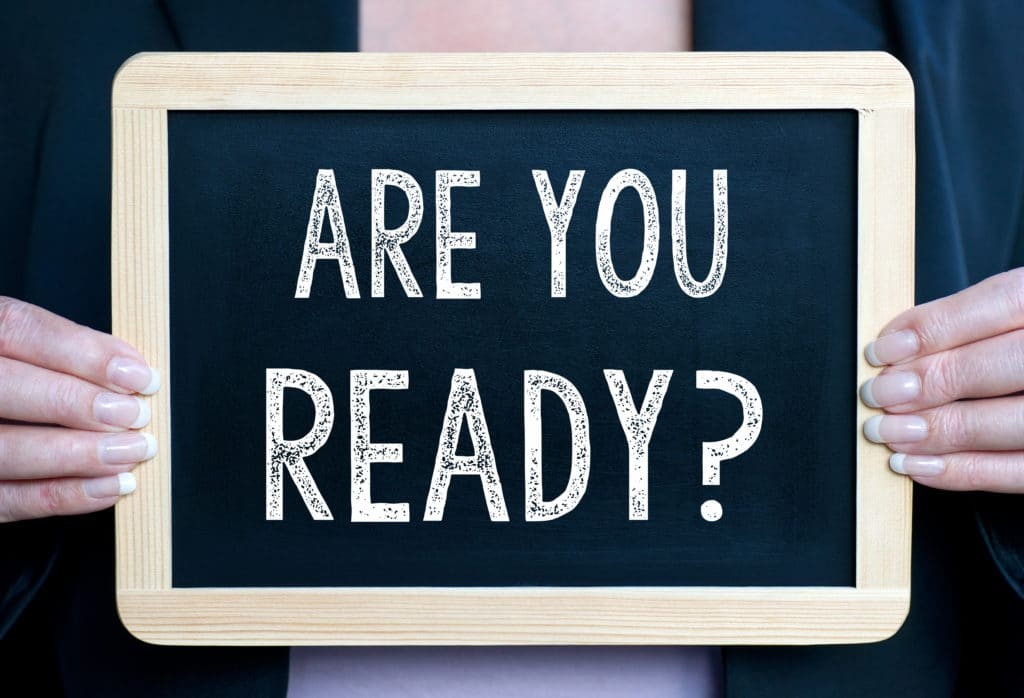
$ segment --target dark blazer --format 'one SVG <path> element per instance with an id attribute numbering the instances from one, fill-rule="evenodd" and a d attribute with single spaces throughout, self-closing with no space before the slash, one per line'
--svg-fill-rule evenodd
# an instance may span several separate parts
<path id="1" fill-rule="evenodd" d="M 0 294 L 18 296 L 93 327 L 109 330 L 110 82 L 118 65 L 141 50 L 352 50 L 356 48 L 356 0 L 274 3 L 267 0 L 149 0 L 98 2 L 12 2 L 0 10 L 0 273 Z M 1018 74 L 1024 65 L 1024 7 L 1016 1 L 817 0 L 799 3 L 740 0 L 694 0 L 696 50 L 887 50 L 901 59 L 914 76 L 918 111 L 918 301 L 932 300 L 1024 261 L 1024 83 Z M 915 489 L 912 607 L 906 624 L 893 639 L 872 645 L 798 648 L 727 648 L 724 653 L 727 696 L 923 696 L 1024 694 L 1024 600 L 1024 515 L 1019 497 L 937 492 Z M 0 525 L 0 663 L 6 681 L 29 672 L 43 695 L 284 696 L 287 683 L 287 649 L 161 648 L 137 642 L 120 626 L 114 606 L 112 515 L 107 511 L 96 515 Z"/>

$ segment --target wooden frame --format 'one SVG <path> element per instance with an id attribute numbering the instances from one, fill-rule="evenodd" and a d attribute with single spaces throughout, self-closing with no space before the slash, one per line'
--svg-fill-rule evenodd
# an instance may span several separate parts
<path id="1" fill-rule="evenodd" d="M 751 54 L 140 54 L 124 64 L 114 80 L 112 100 L 113 154 L 112 247 L 114 333 L 136 345 L 169 379 L 167 110 L 524 109 L 855 109 L 859 113 L 857 353 L 888 319 L 913 304 L 914 154 L 914 100 L 911 79 L 901 64 L 886 53 Z M 854 643 L 883 640 L 899 628 L 909 609 L 911 482 L 886 468 L 887 449 L 858 435 L 856 490 L 856 582 L 854 587 L 756 587 L 253 588 L 233 589 L 171 588 L 170 382 L 154 397 L 152 428 L 161 445 L 157 457 L 137 469 L 138 491 L 116 507 L 117 603 L 125 627 L 144 641 L 173 644 L 752 644 Z M 859 384 L 874 371 L 861 357 L 856 372 Z M 858 401 L 857 425 L 871 414 Z"/>

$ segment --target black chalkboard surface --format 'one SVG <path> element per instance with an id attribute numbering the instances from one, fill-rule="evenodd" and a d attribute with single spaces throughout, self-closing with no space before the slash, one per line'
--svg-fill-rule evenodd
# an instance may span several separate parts
<path id="1" fill-rule="evenodd" d="M 910 483 L 886 469 L 887 450 L 859 433 L 870 412 L 855 390 L 873 371 L 859 351 L 913 296 L 913 93 L 906 71 L 886 53 L 615 55 L 149 54 L 131 59 L 118 74 L 113 91 L 113 331 L 140 348 L 167 379 L 151 405 L 158 455 L 138 469 L 138 491 L 117 505 L 118 611 L 129 630 L 148 641 L 185 644 L 480 643 L 792 643 L 873 641 L 895 632 L 909 605 Z"/>
<path id="2" fill-rule="evenodd" d="M 854 403 L 846 398 L 854 384 L 855 348 L 857 116 L 853 111 L 643 112 L 169 112 L 169 166 L 173 581 L 176 586 L 509 585 L 852 585 L 854 571 Z M 554 372 L 575 384 L 590 416 L 591 471 L 585 493 L 571 512 L 551 521 L 525 520 L 523 383 L 526 370 Z M 334 519 L 314 521 L 290 477 L 284 475 L 282 520 L 265 518 L 266 368 L 308 370 L 323 380 L 333 394 L 336 416 L 328 441 L 305 461 Z M 650 284 L 634 298 L 617 298 L 603 286 L 595 260 L 595 219 L 606 183 L 626 167 L 646 173 L 657 196 L 662 232 Z M 474 369 L 509 521 L 491 521 L 479 476 L 453 476 L 442 521 L 423 521 L 452 374 L 457 367 Z M 403 462 L 372 465 L 373 500 L 408 503 L 410 522 L 351 522 L 349 371 L 358 369 L 408 370 L 408 389 L 372 393 L 372 439 L 403 444 Z M 385 266 L 384 297 L 371 297 L 371 171 L 385 167 L 409 173 L 423 188 L 424 214 L 418 231 L 402 248 L 423 297 L 409 298 L 391 264 Z M 639 406 L 655 369 L 674 371 L 650 442 L 648 519 L 629 520 L 629 453 L 603 369 L 621 369 Z M 689 298 L 674 277 L 670 230 L 673 169 L 686 169 L 687 250 L 695 278 L 707 277 L 714 229 L 713 171 L 728 172 L 728 254 L 722 286 L 707 298 Z M 334 172 L 360 298 L 347 298 L 336 260 L 317 262 L 308 298 L 295 298 L 318 169 Z M 702 442 L 728 438 L 743 423 L 742 403 L 727 393 L 696 388 L 697 370 L 730 371 L 754 383 L 763 401 L 764 425 L 753 447 L 723 464 L 716 491 L 702 485 Z M 452 190 L 452 229 L 476 232 L 475 249 L 452 252 L 453 280 L 480 284 L 480 299 L 436 298 L 435 172 L 439 170 L 478 170 L 480 186 Z M 565 297 L 552 297 L 550 232 L 532 174 L 545 169 L 559 199 L 571 170 L 585 170 L 566 238 Z M 569 418 L 556 395 L 542 396 L 544 492 L 560 493 L 569 481 Z M 644 215 L 639 194 L 627 189 L 615 205 L 610 241 L 615 269 L 631 278 L 644 248 Z M 283 412 L 285 438 L 298 439 L 313 427 L 313 402 L 304 392 L 287 389 Z M 386 192 L 385 223 L 396 228 L 408 215 L 408 199 L 394 186 Z M 721 521 L 706 522 L 700 504 L 712 496 L 724 506 Z M 458 453 L 473 451 L 465 425 Z M 326 219 L 323 240 L 336 235 Z"/>

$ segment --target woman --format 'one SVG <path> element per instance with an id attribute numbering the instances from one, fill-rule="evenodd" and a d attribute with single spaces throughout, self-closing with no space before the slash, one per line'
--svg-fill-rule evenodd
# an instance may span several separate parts
<path id="1" fill-rule="evenodd" d="M 893 447 L 892 467 L 927 487 L 915 489 L 913 605 L 906 626 L 890 641 L 861 647 L 727 648 L 724 657 L 726 695 L 948 695 L 992 686 L 998 696 L 1024 684 L 1014 661 L 1021 648 L 1024 530 L 1015 496 L 951 494 L 942 490 L 1024 492 L 1024 399 L 1013 395 L 1024 388 L 1024 273 L 998 274 L 1021 263 L 1022 128 L 1024 93 L 1015 73 L 1024 62 L 1016 38 L 1024 29 L 1023 12 L 1013 3 L 970 4 L 819 2 L 797 6 L 715 1 L 693 7 L 693 44 L 697 50 L 888 50 L 903 59 L 915 78 L 918 100 L 918 301 L 932 301 L 895 318 L 866 352 L 882 375 L 861 388 L 864 401 L 885 410 L 864 426 L 868 436 Z M 109 81 L 119 63 L 139 50 L 343 50 L 355 48 L 355 4 L 309 3 L 291 13 L 253 3 L 208 4 L 169 0 L 121 7 L 9 8 L 0 29 L 5 70 L 0 108 L 5 254 L 0 257 L 0 293 L 23 300 L 0 303 L 0 418 L 17 422 L 0 426 L 0 518 L 9 521 L 104 510 L 132 488 L 132 466 L 152 453 L 152 443 L 132 432 L 145 424 L 146 406 L 137 396 L 159 386 L 140 354 L 116 339 L 82 328 L 40 307 L 98 329 L 108 327 Z M 280 649 L 162 648 L 138 644 L 120 628 L 113 611 L 110 512 L 91 516 L 0 524 L 3 653 L 10 672 L 32 667 L 43 692 L 62 689 L 69 695 L 285 695 L 287 655 Z"/>

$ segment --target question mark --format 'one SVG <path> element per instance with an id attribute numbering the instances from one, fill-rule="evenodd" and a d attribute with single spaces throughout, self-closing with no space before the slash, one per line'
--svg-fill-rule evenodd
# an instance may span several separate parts
<path id="1" fill-rule="evenodd" d="M 702 442 L 702 486 L 716 486 L 720 484 L 720 462 L 738 457 L 752 447 L 760 434 L 763 417 L 762 403 L 759 393 L 752 383 L 740 376 L 727 372 L 699 370 L 696 373 L 696 388 L 701 389 L 716 389 L 730 394 L 737 398 L 742 404 L 744 416 L 742 425 L 734 434 L 725 440 L 709 442 Z M 718 521 L 723 515 L 722 505 L 717 500 L 708 499 L 701 506 L 701 514 L 704 520 L 711 522 Z"/>

